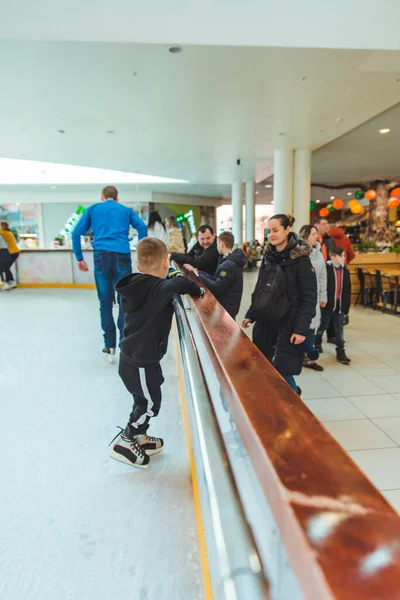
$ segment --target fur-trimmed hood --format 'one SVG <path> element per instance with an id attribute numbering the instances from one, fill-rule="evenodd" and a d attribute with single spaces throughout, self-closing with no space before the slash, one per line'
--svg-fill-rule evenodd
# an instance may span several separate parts
<path id="1" fill-rule="evenodd" d="M 311 255 L 313 248 L 309 242 L 300 238 L 294 233 L 290 233 L 287 246 L 282 252 L 278 252 L 275 246 L 269 243 L 266 253 L 266 257 L 274 262 L 279 262 L 277 263 L 285 262 L 286 264 L 304 257 L 308 257 Z"/>

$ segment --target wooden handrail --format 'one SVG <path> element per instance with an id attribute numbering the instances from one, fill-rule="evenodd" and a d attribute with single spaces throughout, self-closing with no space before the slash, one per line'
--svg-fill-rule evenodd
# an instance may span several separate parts
<path id="1" fill-rule="evenodd" d="M 305 598 L 319 600 L 335 598 L 341 600 L 400 600 L 400 517 L 325 428 L 270 364 L 208 291 L 202 300 L 192 300 L 196 321 L 247 452 L 280 531 L 281 537 Z M 195 278 L 192 274 L 184 273 L 191 278 Z"/>

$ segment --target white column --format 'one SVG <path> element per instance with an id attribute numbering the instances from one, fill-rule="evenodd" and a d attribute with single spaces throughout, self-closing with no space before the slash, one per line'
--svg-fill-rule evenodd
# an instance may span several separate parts
<path id="1" fill-rule="evenodd" d="M 245 216 L 245 241 L 249 242 L 255 239 L 255 185 L 254 181 L 248 181 L 245 185 L 245 205 L 246 209 Z"/>
<path id="2" fill-rule="evenodd" d="M 243 234 L 243 184 L 239 182 L 233 182 L 232 185 L 232 232 L 234 236 L 235 244 L 240 248 L 243 242 L 242 238 Z"/>
<path id="3" fill-rule="evenodd" d="M 276 149 L 274 153 L 274 192 L 273 196 L 274 200 L 274 214 L 291 214 L 293 209 L 293 154 L 293 149 Z"/>
<path id="4" fill-rule="evenodd" d="M 303 225 L 309 224 L 310 220 L 311 177 L 311 149 L 299 149 L 295 151 L 294 158 L 294 182 L 293 189 L 294 193 L 293 206 L 293 216 L 295 217 L 296 221 L 294 228 L 298 232 Z"/>

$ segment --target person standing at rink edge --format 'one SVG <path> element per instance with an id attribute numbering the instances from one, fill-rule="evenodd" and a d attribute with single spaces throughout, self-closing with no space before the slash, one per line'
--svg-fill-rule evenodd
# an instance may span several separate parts
<path id="1" fill-rule="evenodd" d="M 254 321 L 253 342 L 293 389 L 300 395 L 302 390 L 297 386 L 294 376 L 301 373 L 304 355 L 307 350 L 307 338 L 312 320 L 315 315 L 317 299 L 317 283 L 315 271 L 309 258 L 313 248 L 307 241 L 299 239 L 291 230 L 295 220 L 291 215 L 279 214 L 269 218 L 267 229 L 269 244 L 261 262 L 258 280 L 252 298 L 252 303 L 242 324 L 245 329 Z"/>
<path id="2" fill-rule="evenodd" d="M 116 289 L 122 298 L 121 303 L 126 319 L 125 336 L 120 345 L 121 351 L 119 369 L 119 374 L 128 391 L 132 394 L 134 402 L 127 426 L 113 439 L 120 438 L 113 446 L 110 456 L 119 461 L 137 467 L 146 468 L 151 456 L 163 450 L 164 444 L 162 439 L 146 435 L 151 419 L 158 415 L 161 404 L 161 387 L 164 380 L 160 362 L 167 351 L 168 339 L 172 324 L 173 310 L 172 299 L 175 294 L 188 294 L 200 298 L 204 292 L 196 282 L 169 271 L 168 248 L 160 239 L 147 238 L 138 243 L 137 250 L 137 265 L 139 272 L 128 275 L 118 282 Z"/>
<path id="3" fill-rule="evenodd" d="M 81 247 L 81 239 L 91 228 L 94 238 L 93 242 L 94 258 L 94 273 L 97 292 L 100 304 L 101 325 L 104 333 L 104 347 L 103 352 L 108 360 L 113 361 L 117 343 L 116 328 L 113 316 L 114 288 L 118 281 L 132 272 L 129 232 L 131 226 L 138 231 L 139 240 L 147 236 L 147 226 L 132 209 L 119 204 L 117 187 L 107 185 L 102 191 L 101 202 L 91 205 L 82 216 L 73 231 L 72 236 L 73 250 L 78 263 L 78 268 L 82 271 L 89 271 L 88 266 L 84 260 Z M 120 306 L 117 324 L 121 341 L 123 337 L 124 316 Z"/>

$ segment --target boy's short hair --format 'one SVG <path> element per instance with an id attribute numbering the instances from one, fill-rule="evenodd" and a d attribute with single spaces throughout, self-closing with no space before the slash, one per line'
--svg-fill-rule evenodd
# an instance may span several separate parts
<path id="1" fill-rule="evenodd" d="M 234 245 L 234 237 L 232 233 L 228 231 L 225 231 L 220 234 L 218 238 L 220 242 L 223 242 L 228 249 L 232 249 Z"/>
<path id="2" fill-rule="evenodd" d="M 109 185 L 109 186 L 104 187 L 102 191 L 102 195 L 106 200 L 108 199 L 112 199 L 116 201 L 118 197 L 118 191 L 116 187 L 114 186 Z"/>
<path id="3" fill-rule="evenodd" d="M 330 257 L 335 256 L 342 256 L 344 253 L 344 248 L 340 247 L 335 247 L 329 251 L 329 255 Z"/>
<path id="4" fill-rule="evenodd" d="M 166 258 L 168 258 L 168 249 L 164 242 L 158 239 L 147 237 L 140 241 L 137 246 L 137 263 L 142 271 L 147 271 L 157 269 Z"/>

